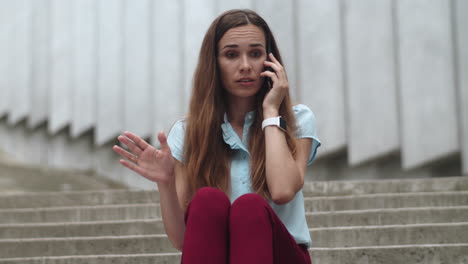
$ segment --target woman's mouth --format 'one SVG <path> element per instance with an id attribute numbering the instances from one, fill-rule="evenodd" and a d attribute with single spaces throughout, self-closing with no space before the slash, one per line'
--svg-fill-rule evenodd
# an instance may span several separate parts
<path id="1" fill-rule="evenodd" d="M 240 84 L 242 86 L 250 86 L 255 84 L 255 80 L 253 79 L 247 78 L 243 78 L 236 81 L 236 82 Z"/>

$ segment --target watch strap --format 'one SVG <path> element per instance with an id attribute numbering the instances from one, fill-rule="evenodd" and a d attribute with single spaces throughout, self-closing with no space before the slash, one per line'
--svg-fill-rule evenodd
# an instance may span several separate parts
<path id="1" fill-rule="evenodd" d="M 262 129 L 263 131 L 265 127 L 270 126 L 276 126 L 282 130 L 285 131 L 286 129 L 286 122 L 281 118 L 283 117 L 280 116 L 276 117 L 268 118 L 262 121 Z"/>

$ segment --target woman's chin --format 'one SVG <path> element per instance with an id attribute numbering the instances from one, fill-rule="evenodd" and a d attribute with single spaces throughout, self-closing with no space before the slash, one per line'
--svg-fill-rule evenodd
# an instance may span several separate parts
<path id="1" fill-rule="evenodd" d="M 260 87 L 250 86 L 239 86 L 241 85 L 234 87 L 234 89 L 228 89 L 227 92 L 231 95 L 236 97 L 245 98 L 251 97 L 256 95 L 260 89 Z"/>
<path id="2" fill-rule="evenodd" d="M 234 93 L 230 93 L 231 96 L 239 98 L 249 98 L 253 97 L 258 93 L 258 89 L 250 89 L 252 90 L 236 91 Z"/>

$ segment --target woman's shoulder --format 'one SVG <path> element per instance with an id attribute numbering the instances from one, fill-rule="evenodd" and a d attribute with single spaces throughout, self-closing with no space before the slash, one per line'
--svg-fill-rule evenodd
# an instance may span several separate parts
<path id="1" fill-rule="evenodd" d="M 314 114 L 311 109 L 307 105 L 299 104 L 292 107 L 296 118 L 296 123 L 297 127 L 295 135 L 296 135 L 296 138 L 309 138 L 313 139 L 313 143 L 311 147 L 311 151 L 309 156 L 308 165 L 310 165 L 314 159 L 316 155 L 318 147 L 320 147 L 321 143 L 317 135 L 316 119 Z"/>
<path id="2" fill-rule="evenodd" d="M 315 115 L 311 109 L 306 105 L 302 104 L 297 104 L 292 107 L 296 120 L 297 124 L 300 125 L 305 122 L 315 122 Z"/>
<path id="3" fill-rule="evenodd" d="M 301 104 L 297 104 L 292 107 L 295 116 L 297 128 L 297 131 L 296 136 L 300 138 L 301 137 L 316 137 L 316 120 L 315 116 L 313 112 L 307 105 Z"/>
<path id="4" fill-rule="evenodd" d="M 186 120 L 185 118 L 180 118 L 182 119 L 179 119 L 174 122 L 169 130 L 169 135 L 172 134 L 179 136 L 177 135 L 184 135 L 185 130 Z"/>
<path id="5" fill-rule="evenodd" d="M 175 122 L 170 129 L 167 139 L 168 144 L 171 150 L 172 154 L 177 160 L 182 161 L 182 157 L 184 141 L 185 131 L 186 119 L 184 118 L 185 119 L 180 119 Z"/>
<path id="6" fill-rule="evenodd" d="M 173 130 L 177 131 L 181 130 L 185 130 L 186 122 L 186 118 L 182 118 L 177 120 L 176 120 L 173 124 L 170 129 L 171 133 Z"/>

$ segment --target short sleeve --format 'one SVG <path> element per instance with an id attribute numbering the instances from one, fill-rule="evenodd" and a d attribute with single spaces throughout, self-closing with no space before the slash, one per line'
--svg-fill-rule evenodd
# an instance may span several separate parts
<path id="1" fill-rule="evenodd" d="M 296 138 L 309 138 L 313 139 L 311 150 L 308 162 L 308 166 L 312 163 L 316 155 L 318 147 L 320 147 L 321 143 L 317 136 L 316 121 L 315 116 L 311 109 L 305 105 L 301 104 L 293 106 L 293 111 L 295 115 L 297 127 Z"/>
<path id="2" fill-rule="evenodd" d="M 169 133 L 167 138 L 167 142 L 171 150 L 172 156 L 179 161 L 182 162 L 184 141 L 185 131 L 185 124 L 184 120 L 178 120 L 172 127 Z"/>

